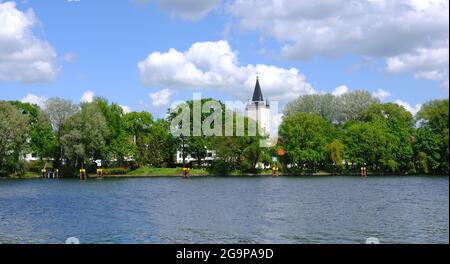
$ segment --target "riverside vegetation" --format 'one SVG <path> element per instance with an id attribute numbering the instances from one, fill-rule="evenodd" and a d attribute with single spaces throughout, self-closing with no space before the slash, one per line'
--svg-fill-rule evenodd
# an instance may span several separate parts
<path id="1" fill-rule="evenodd" d="M 135 112 L 125 113 L 119 105 L 98 97 L 89 103 L 75 104 L 62 98 L 52 98 L 46 101 L 45 107 L 14 101 L 0 101 L 0 177 L 17 177 L 38 175 L 43 167 L 58 168 L 64 177 L 76 177 L 79 168 L 83 167 L 95 174 L 96 165 L 93 160 L 101 160 L 106 174 L 123 175 L 172 175 L 180 170 L 175 163 L 176 152 L 180 151 L 184 158 L 189 155 L 197 159 L 189 165 L 198 169 L 195 174 L 218 174 L 227 175 L 243 173 L 261 173 L 257 164 L 272 164 L 272 157 L 282 152 L 276 164 L 285 173 L 297 174 L 323 172 L 336 174 L 357 173 L 361 166 L 366 166 L 370 172 L 378 173 L 419 174 L 449 174 L 449 134 L 448 125 L 449 99 L 436 100 L 425 103 L 415 117 L 401 106 L 391 103 L 382 103 L 368 92 L 357 91 L 338 96 L 327 94 L 304 95 L 291 102 L 285 107 L 283 120 L 280 126 L 278 144 L 270 148 L 260 148 L 259 141 L 263 136 L 195 137 L 173 137 L 170 132 L 170 121 L 175 117 L 173 112 L 165 119 L 155 119 L 149 112 Z M 214 150 L 217 156 L 213 162 L 204 162 L 208 150 Z M 39 157 L 38 161 L 26 162 L 23 157 L 27 152 Z M 224 113 L 237 117 L 238 113 Z M 247 124 L 252 121 L 242 116 Z M 187 101 L 188 106 L 192 107 L 192 101 Z M 202 120 L 208 116 L 203 113 Z"/>

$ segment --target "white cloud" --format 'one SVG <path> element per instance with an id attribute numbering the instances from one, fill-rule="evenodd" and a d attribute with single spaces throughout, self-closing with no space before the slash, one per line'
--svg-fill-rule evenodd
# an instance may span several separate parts
<path id="1" fill-rule="evenodd" d="M 53 80 L 56 76 L 58 71 L 55 61 L 56 55 L 54 49 L 47 41 L 40 39 L 33 34 L 32 28 L 37 23 L 37 19 L 31 9 L 24 12 L 17 9 L 15 2 L 0 3 L 0 81 L 4 81 L 35 82 L 45 82 Z"/>
<path id="2" fill-rule="evenodd" d="M 21 102 L 33 104 L 37 105 L 42 109 L 46 108 L 45 107 L 45 103 L 47 99 L 46 97 L 34 95 L 35 94 L 28 93 L 25 97 L 21 99 Z"/>
<path id="3" fill-rule="evenodd" d="M 416 79 L 424 79 L 440 81 L 447 87 L 449 84 L 449 56 L 448 41 L 445 48 L 433 48 L 427 49 L 425 48 L 419 49 L 414 52 L 389 58 L 387 61 L 387 69 L 390 73 L 413 72 Z"/>
<path id="4" fill-rule="evenodd" d="M 347 86 L 343 85 L 340 86 L 335 88 L 332 94 L 335 96 L 340 96 L 348 92 L 349 90 L 349 88 Z"/>
<path id="5" fill-rule="evenodd" d="M 219 90 L 243 100 L 248 99 L 252 95 L 257 74 L 259 72 L 263 95 L 271 100 L 289 100 L 298 96 L 315 92 L 311 85 L 305 81 L 306 77 L 295 68 L 288 69 L 262 64 L 241 66 L 238 61 L 236 52 L 232 50 L 227 41 L 201 42 L 195 43 L 186 51 L 182 52 L 172 49 L 166 52 L 154 52 L 138 64 L 141 82 L 146 86 L 159 87 L 165 87 L 175 89 L 210 89 Z"/>
<path id="6" fill-rule="evenodd" d="M 131 108 L 129 106 L 125 105 L 119 105 L 122 109 L 125 114 L 132 112 Z"/>
<path id="7" fill-rule="evenodd" d="M 258 31 L 261 35 L 272 37 L 281 43 L 283 55 L 289 59 L 302 60 L 317 56 L 332 57 L 350 53 L 372 58 L 386 59 L 388 70 L 393 72 L 406 71 L 413 73 L 415 77 L 442 81 L 448 84 L 448 74 L 449 4 L 448 0 L 324 0 L 306 1 L 270 0 L 240 0 L 230 2 L 225 10 L 236 19 L 239 29 Z M 403 64 L 407 61 L 413 61 L 412 65 Z M 401 67 L 397 70 L 396 63 Z M 434 55 L 439 56 L 436 61 Z"/>
<path id="8" fill-rule="evenodd" d="M 153 106 L 157 107 L 169 105 L 170 101 L 170 98 L 173 92 L 168 89 L 164 89 L 162 90 L 154 93 L 150 93 L 149 95 L 153 102 Z"/>
<path id="9" fill-rule="evenodd" d="M 220 4 L 220 0 L 157 0 L 158 5 L 164 10 L 171 13 L 172 16 L 180 17 L 184 19 L 191 20 L 196 20 L 201 18 L 214 9 Z M 136 0 L 139 2 L 145 2 L 145 0 Z"/>
<path id="10" fill-rule="evenodd" d="M 382 89 L 378 89 L 377 91 L 373 92 L 373 96 L 381 100 L 383 100 L 390 96 L 391 95 L 390 92 L 386 91 Z"/>
<path id="11" fill-rule="evenodd" d="M 399 105 L 404 107 L 407 111 L 411 112 L 411 114 L 415 116 L 420 109 L 421 109 L 422 105 L 421 104 L 417 104 L 414 106 L 412 106 L 408 103 L 404 101 L 400 100 L 396 100 L 395 103 Z"/>
<path id="12" fill-rule="evenodd" d="M 84 103 L 88 103 L 93 102 L 95 95 L 95 93 L 91 91 L 88 91 L 84 92 L 80 100 L 80 102 Z"/>

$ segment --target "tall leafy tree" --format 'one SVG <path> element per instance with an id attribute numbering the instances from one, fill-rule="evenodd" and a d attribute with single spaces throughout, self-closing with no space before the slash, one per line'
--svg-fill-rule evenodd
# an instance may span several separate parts
<path id="1" fill-rule="evenodd" d="M 301 112 L 306 113 L 313 113 L 320 116 L 329 122 L 335 124 L 342 124 L 348 121 L 358 119 L 361 113 L 368 109 L 368 108 L 374 104 L 379 103 L 379 100 L 366 91 L 354 91 L 337 96 L 330 94 L 321 94 L 303 95 L 287 104 L 284 111 L 284 115 L 287 116 Z"/>
<path id="2" fill-rule="evenodd" d="M 15 173 L 20 174 L 22 171 L 20 160 L 21 155 L 23 155 L 24 146 L 28 136 L 27 119 L 18 109 L 9 103 L 0 101 L 0 176 L 8 176 Z"/>
<path id="3" fill-rule="evenodd" d="M 411 113 L 401 106 L 393 103 L 388 103 L 386 104 L 374 104 L 368 109 L 361 114 L 361 119 L 365 122 L 372 123 L 377 122 L 384 123 L 387 129 L 386 133 L 389 140 L 387 143 L 384 163 L 391 171 L 394 167 L 401 171 L 407 171 L 413 159 L 413 151 L 412 144 L 414 128 L 414 119 Z"/>
<path id="4" fill-rule="evenodd" d="M 68 165 L 72 168 L 86 167 L 91 165 L 95 159 L 104 159 L 104 155 L 106 147 L 106 141 L 105 139 L 108 135 L 108 130 L 106 120 L 97 105 L 93 103 L 85 103 L 81 105 L 81 110 L 64 122 L 63 127 L 63 132 L 61 138 L 61 142 L 65 159 Z"/>
<path id="5" fill-rule="evenodd" d="M 328 156 L 327 161 L 332 165 L 335 170 L 341 171 L 343 166 L 344 156 L 344 150 L 345 146 L 344 145 L 340 140 L 336 139 L 330 143 L 325 146 L 325 149 Z"/>
<path id="6" fill-rule="evenodd" d="M 346 147 L 346 161 L 354 166 L 361 166 L 366 165 L 373 170 L 380 171 L 387 162 L 384 162 L 392 159 L 389 158 L 390 153 L 388 148 L 389 140 L 390 140 L 387 125 L 383 122 L 362 123 L 360 122 L 351 122 L 345 126 L 344 143 Z"/>
<path id="7" fill-rule="evenodd" d="M 177 109 L 170 112 L 168 117 L 169 123 L 180 114 L 181 107 L 186 106 L 189 108 L 190 122 L 190 135 L 182 135 L 177 138 L 178 145 L 181 152 L 184 160 L 187 155 L 189 155 L 197 160 L 197 165 L 201 166 L 203 161 L 207 155 L 207 150 L 209 149 L 211 141 L 211 137 L 206 136 L 201 130 L 200 135 L 195 135 L 194 131 L 194 113 L 197 109 L 194 109 L 194 103 L 199 105 L 200 117 L 199 124 L 201 126 L 210 113 L 203 113 L 202 109 L 205 104 L 211 102 L 217 102 L 222 108 L 222 113 L 224 116 L 225 110 L 225 106 L 219 101 L 209 98 L 205 98 L 198 101 L 190 100 L 186 102 Z"/>
<path id="8" fill-rule="evenodd" d="M 62 159 L 64 155 L 63 148 L 61 140 L 63 133 L 63 124 L 78 111 L 78 106 L 72 103 L 71 101 L 56 97 L 48 99 L 45 103 L 45 108 L 44 112 L 46 116 L 50 121 L 55 134 L 56 145 L 56 149 L 54 153 L 54 165 L 59 168 L 62 164 Z"/>
<path id="9" fill-rule="evenodd" d="M 337 97 L 336 98 L 336 122 L 341 123 L 345 123 L 351 120 L 358 119 L 362 113 L 375 104 L 380 103 L 379 99 L 375 97 L 370 93 L 366 91 L 359 90 L 352 92 L 346 93 Z"/>
<path id="10" fill-rule="evenodd" d="M 131 157 L 133 153 L 133 145 L 131 139 L 128 135 L 126 129 L 123 110 L 118 104 L 114 103 L 109 104 L 107 100 L 100 97 L 96 97 L 93 101 L 98 107 L 105 118 L 108 129 L 108 134 L 105 138 L 106 143 L 105 158 L 105 165 L 110 165 L 114 160 L 119 165 L 124 165 L 126 157 Z"/>
<path id="11" fill-rule="evenodd" d="M 31 104 L 18 101 L 13 101 L 15 102 L 11 102 L 19 111 L 27 117 L 28 121 L 28 128 L 29 130 L 27 143 L 28 151 L 36 155 L 40 158 L 47 158 L 51 157 L 55 154 L 56 146 L 56 141 L 55 137 L 50 120 L 48 118 L 39 107 L 39 106 Z"/>
<path id="12" fill-rule="evenodd" d="M 334 133 L 331 124 L 323 118 L 316 114 L 300 113 L 296 113 L 285 118 L 281 124 L 279 133 L 285 149 L 287 153 L 289 162 L 295 165 L 299 168 L 308 168 L 314 170 L 318 168 L 318 166 L 324 163 L 326 159 L 326 154 L 325 147 L 331 140 L 331 135 Z"/>
<path id="13" fill-rule="evenodd" d="M 418 121 L 420 127 L 417 132 L 417 147 L 416 145 L 417 154 L 420 152 L 426 153 L 433 171 L 439 172 L 448 173 L 449 169 L 449 122 L 448 124 L 449 116 L 449 99 L 443 100 L 435 100 L 425 103 L 417 114 L 416 118 Z"/>
<path id="14" fill-rule="evenodd" d="M 147 163 L 146 154 L 147 150 L 146 143 L 146 139 L 147 135 L 150 131 L 153 124 L 153 119 L 151 114 L 147 112 L 131 112 L 123 116 L 124 127 L 131 139 L 133 146 L 134 159 L 138 164 L 138 166 L 142 166 Z"/>

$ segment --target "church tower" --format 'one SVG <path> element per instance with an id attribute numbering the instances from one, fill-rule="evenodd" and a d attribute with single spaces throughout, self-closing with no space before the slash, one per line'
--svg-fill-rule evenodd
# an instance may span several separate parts
<path id="1" fill-rule="evenodd" d="M 270 134 L 270 106 L 269 102 L 264 100 L 259 80 L 257 76 L 255 88 L 253 94 L 252 100 L 248 102 L 246 107 L 247 117 L 248 117 L 258 122 L 260 128 L 262 133 L 268 135 Z"/>

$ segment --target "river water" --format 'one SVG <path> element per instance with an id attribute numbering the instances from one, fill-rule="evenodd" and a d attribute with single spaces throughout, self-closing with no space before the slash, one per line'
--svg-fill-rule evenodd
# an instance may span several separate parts
<path id="1" fill-rule="evenodd" d="M 383 243 L 449 243 L 449 178 L 434 176 L 381 176 L 368 178 L 350 177 L 202 177 L 185 180 L 178 178 L 138 178 L 91 180 L 83 182 L 76 180 L 0 180 L 0 243 L 64 243 L 68 237 L 77 237 L 81 243 L 364 243 L 368 237 L 376 237 Z"/>

